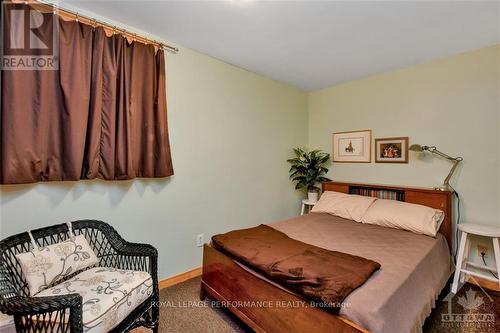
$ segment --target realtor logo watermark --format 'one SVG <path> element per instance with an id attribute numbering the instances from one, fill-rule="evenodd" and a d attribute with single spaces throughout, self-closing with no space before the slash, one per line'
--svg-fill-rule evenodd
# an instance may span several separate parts
<path id="1" fill-rule="evenodd" d="M 58 17 L 52 12 L 42 12 L 36 8 L 41 8 L 31 4 L 37 3 L 32 1 L 26 1 L 21 3 L 17 1 L 2 1 L 1 16 L 1 70 L 59 70 L 59 30 Z"/>
<path id="2" fill-rule="evenodd" d="M 492 313 L 481 311 L 481 306 L 487 302 L 493 303 L 494 301 L 488 293 L 471 277 L 471 280 L 482 290 L 478 292 L 466 286 L 467 289 L 464 296 L 458 296 L 458 298 L 453 294 L 451 293 L 443 300 L 448 302 L 448 309 L 447 313 L 442 313 L 441 316 L 442 323 L 447 326 L 456 328 L 461 327 L 465 327 L 477 329 L 486 330 L 493 327 L 496 319 L 494 313 Z M 452 306 L 453 301 L 463 310 L 459 312 L 452 311 Z"/>

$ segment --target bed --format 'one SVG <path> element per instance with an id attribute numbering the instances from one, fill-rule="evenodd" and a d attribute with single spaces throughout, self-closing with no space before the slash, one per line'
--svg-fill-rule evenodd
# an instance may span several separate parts
<path id="1" fill-rule="evenodd" d="M 416 188 L 330 182 L 323 184 L 323 190 L 351 193 L 357 189 L 364 189 L 364 193 L 375 193 L 379 191 L 398 193 L 399 200 L 440 209 L 446 213 L 439 234 L 434 238 L 396 229 L 358 223 L 327 214 L 315 213 L 270 224 L 270 226 L 294 239 L 329 250 L 345 252 L 375 260 L 382 265 L 382 269 L 373 274 L 366 283 L 351 293 L 344 301 L 345 306 L 336 315 L 324 309 L 312 306 L 301 296 L 277 284 L 208 245 L 204 247 L 201 299 L 208 294 L 219 301 L 256 332 L 420 332 L 425 319 L 430 313 L 439 294 L 446 284 L 453 271 L 449 247 L 451 246 L 452 192 Z"/>

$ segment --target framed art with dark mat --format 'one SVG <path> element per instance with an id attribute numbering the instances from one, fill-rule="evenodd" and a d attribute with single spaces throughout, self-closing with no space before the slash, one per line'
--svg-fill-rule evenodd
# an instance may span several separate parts
<path id="1" fill-rule="evenodd" d="M 395 137 L 393 138 L 381 138 L 375 139 L 375 163 L 408 163 L 408 147 L 409 137 Z"/>

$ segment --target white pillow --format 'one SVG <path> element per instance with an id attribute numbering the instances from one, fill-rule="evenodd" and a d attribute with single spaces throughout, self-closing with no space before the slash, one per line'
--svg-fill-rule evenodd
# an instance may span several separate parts
<path id="1" fill-rule="evenodd" d="M 331 191 L 325 191 L 318 202 L 314 206 L 311 211 L 317 213 L 326 213 L 348 219 L 353 220 L 357 222 L 361 222 L 361 219 L 369 207 L 370 207 L 377 198 L 357 195 L 351 195 L 343 193 Z"/>
<path id="2" fill-rule="evenodd" d="M 444 218 L 444 212 L 440 210 L 421 205 L 392 200 L 378 199 L 367 211 L 362 218 L 363 223 L 371 224 L 394 228 L 407 230 L 419 234 L 429 235 L 435 237 Z"/>
<path id="3" fill-rule="evenodd" d="M 92 249 L 83 235 L 79 235 L 62 242 L 43 247 L 36 248 L 32 251 L 15 255 L 20 264 L 23 275 L 28 284 L 30 295 L 32 296 L 45 289 L 54 283 L 69 275 L 94 265 L 98 263 L 98 259 Z"/>

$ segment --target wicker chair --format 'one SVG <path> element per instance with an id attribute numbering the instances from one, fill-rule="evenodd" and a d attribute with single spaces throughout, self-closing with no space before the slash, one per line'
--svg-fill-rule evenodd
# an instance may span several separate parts
<path id="1" fill-rule="evenodd" d="M 6 238 L 0 242 L 0 311 L 9 315 L 13 315 L 17 332 L 83 332 L 82 315 L 82 296 L 76 293 L 72 294 L 47 297 L 30 297 L 27 284 L 23 277 L 20 266 L 14 255 L 29 251 L 33 248 L 28 233 L 26 232 Z M 111 332 L 126 332 L 138 326 L 145 326 L 157 333 L 159 313 L 158 304 L 159 294 L 157 272 L 157 250 L 151 245 L 126 242 L 116 231 L 113 227 L 101 221 L 93 220 L 79 220 L 72 223 L 74 235 L 83 234 L 93 249 L 99 260 L 98 266 L 147 272 L 151 275 L 153 282 L 153 290 L 151 296 L 141 304 L 117 326 L 113 328 Z M 43 228 L 32 230 L 32 235 L 40 246 L 45 246 L 63 241 L 68 238 L 68 228 L 66 224 L 60 224 Z M 73 275 L 64 280 L 69 280 Z"/>

